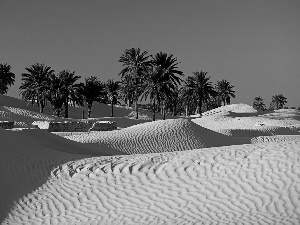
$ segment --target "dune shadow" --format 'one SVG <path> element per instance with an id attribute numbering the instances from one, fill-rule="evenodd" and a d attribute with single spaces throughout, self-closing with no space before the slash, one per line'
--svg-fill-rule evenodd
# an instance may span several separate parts
<path id="1" fill-rule="evenodd" d="M 0 129 L 0 143 L 1 141 L 0 152 L 1 156 L 0 161 L 0 200 L 0 221 L 5 220 L 18 201 L 39 188 L 46 183 L 51 175 L 51 171 L 56 168 L 65 163 L 92 157 L 119 155 L 123 155 L 127 154 L 106 146 L 100 146 L 97 144 L 88 144 L 78 143 L 50 133 L 46 131 L 40 130 L 7 131 L 9 130 Z"/>
<path id="2" fill-rule="evenodd" d="M 275 111 L 274 110 L 270 111 L 267 111 L 257 110 L 257 112 L 240 112 L 242 113 L 236 112 L 228 111 L 229 115 L 226 116 L 230 117 L 252 117 L 268 114 L 275 113 Z"/>

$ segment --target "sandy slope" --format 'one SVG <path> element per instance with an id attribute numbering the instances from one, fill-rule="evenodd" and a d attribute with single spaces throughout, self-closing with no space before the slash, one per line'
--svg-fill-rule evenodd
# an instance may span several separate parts
<path id="1" fill-rule="evenodd" d="M 238 144 L 250 143 L 250 140 L 246 141 L 235 138 L 229 137 L 199 126 L 187 119 L 171 119 L 169 120 L 150 122 L 125 128 L 125 129 L 107 132 L 95 132 L 75 134 L 77 133 L 68 134 L 65 138 L 83 143 L 99 143 L 101 147 L 102 145 L 109 146 L 120 151 L 130 154 L 136 154 L 162 152 L 180 151 L 208 147 L 233 145 Z"/>
<path id="2" fill-rule="evenodd" d="M 118 118 L 121 130 L 105 132 L 75 133 L 61 133 L 53 134 L 40 130 L 11 131 L 0 129 L 0 221 L 4 224 L 300 224 L 300 122 L 299 111 L 283 110 L 265 113 L 259 112 L 244 104 L 237 104 L 216 109 L 197 119 L 180 119 L 150 122 L 144 122 Z M 14 115 L 22 122 L 31 120 L 35 116 L 44 116 L 27 110 L 20 110 L 22 104 L 10 102 L 10 108 L 2 106 L 1 111 L 14 109 Z"/>
<path id="3" fill-rule="evenodd" d="M 141 155 L 87 158 L 69 161 L 52 170 L 51 175 L 45 183 L 28 195 L 20 199 L 3 222 L 5 224 L 140 224 L 299 224 L 300 206 L 299 197 L 300 187 L 299 176 L 300 142 L 286 142 L 279 145 L 274 143 L 268 144 L 236 146 L 213 148 L 181 152 Z M 41 173 L 40 177 L 47 175 Z M 35 159 L 41 160 L 42 156 Z"/>
<path id="4" fill-rule="evenodd" d="M 116 155 L 125 154 L 105 146 L 100 149 L 96 144 L 83 144 L 70 141 L 56 135 L 40 130 L 8 131 L 0 129 L 0 136 L 1 140 L 0 153 L 1 154 L 0 161 L 0 187 L 1 193 L 0 200 L 0 218 L 3 218 L 9 206 L 15 201 L 23 195 L 29 193 L 37 188 L 46 181 L 52 169 L 57 166 L 72 159 L 79 159 L 93 156 Z"/>

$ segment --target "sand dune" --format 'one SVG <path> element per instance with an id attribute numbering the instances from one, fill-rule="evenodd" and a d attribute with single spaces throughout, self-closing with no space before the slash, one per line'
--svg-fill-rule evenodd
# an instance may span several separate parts
<path id="1" fill-rule="evenodd" d="M 42 130 L 7 131 L 0 129 L 1 144 L 0 151 L 0 181 L 1 198 L 0 205 L 0 218 L 4 217 L 3 213 L 7 210 L 8 205 L 10 205 L 21 196 L 19 193 L 27 194 L 44 183 L 50 174 L 51 170 L 62 163 L 67 161 L 86 157 L 125 154 L 113 149 L 103 146 L 100 150 L 98 145 L 92 144 L 83 144 L 71 141 L 66 139 Z"/>
<path id="2" fill-rule="evenodd" d="M 52 170 L 51 177 L 41 186 L 28 195 L 21 198 L 4 221 L 4 224 L 17 224 L 21 222 L 31 224 L 158 224 L 293 224 L 299 224 L 300 204 L 298 199 L 300 192 L 299 171 L 300 142 L 285 142 L 284 144 L 242 145 L 238 150 L 235 146 L 204 149 L 181 152 L 99 158 L 87 158 L 67 162 Z"/>
<path id="3" fill-rule="evenodd" d="M 24 109 L 13 107 L 4 106 L 0 106 L 0 119 L 2 120 L 15 121 L 14 126 L 14 127 L 19 128 L 28 128 L 33 127 L 31 122 L 38 121 L 46 120 L 49 121 L 65 121 L 61 118 L 60 118 L 53 116 L 43 114 Z"/>
<path id="4" fill-rule="evenodd" d="M 252 107 L 246 104 L 232 104 L 230 105 L 222 106 L 209 111 L 203 113 L 202 115 L 205 116 L 221 116 L 230 115 L 231 112 L 235 113 L 244 114 L 246 113 L 254 115 L 258 113 L 259 112 Z"/>
<path id="5" fill-rule="evenodd" d="M 255 111 L 252 107 L 244 104 L 236 104 L 216 109 L 201 118 L 193 119 L 178 119 L 150 122 L 134 120 L 120 116 L 115 119 L 120 130 L 103 132 L 77 133 L 51 133 L 41 130 L 26 129 L 21 131 L 0 130 L 0 218 L 1 224 L 225 224 L 300 224 L 300 137 L 299 132 L 300 123 L 299 110 L 280 110 L 268 113 Z M 40 114 L 22 106 L 20 101 L 14 105 L 12 100 L 9 105 L 3 105 L 0 110 L 3 119 L 10 113 L 21 123 L 28 123 L 34 119 L 46 119 L 48 115 Z M 99 120 L 112 120 L 102 116 Z M 0 105 L 3 100 L 0 96 Z"/>
<path id="6" fill-rule="evenodd" d="M 95 132 L 75 134 L 77 133 L 68 134 L 65 138 L 82 143 L 98 143 L 101 145 L 110 146 L 110 147 L 129 154 L 139 154 L 161 152 L 181 151 L 200 148 L 218 146 L 225 146 L 237 144 L 245 144 L 244 140 L 228 137 L 226 136 L 199 126 L 187 119 L 174 119 L 172 120 L 158 121 L 146 123 L 129 127 L 125 129 L 107 132 Z"/>
<path id="7" fill-rule="evenodd" d="M 267 126 L 269 127 L 264 127 L 253 129 L 224 129 L 218 130 L 218 132 L 229 136 L 240 137 L 250 137 L 265 136 L 284 135 L 300 135 L 300 133 L 296 130 L 289 127 L 285 127 Z"/>
<path id="8" fill-rule="evenodd" d="M 300 139 L 300 135 L 276 135 L 274 136 L 263 136 L 255 137 L 251 139 L 251 143 L 260 143 L 271 142 L 275 142 L 279 143 L 282 142 L 299 141 Z"/>

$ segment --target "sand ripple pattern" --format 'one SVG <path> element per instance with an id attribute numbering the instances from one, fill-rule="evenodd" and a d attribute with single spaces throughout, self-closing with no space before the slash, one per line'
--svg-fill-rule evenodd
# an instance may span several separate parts
<path id="1" fill-rule="evenodd" d="M 214 146 L 220 146 L 238 144 L 242 144 L 231 138 L 213 131 L 203 128 L 186 119 L 172 119 L 170 120 L 150 122 L 133 126 L 120 130 L 104 132 L 98 132 L 82 133 L 78 134 L 74 133 L 68 135 L 63 134 L 64 137 L 71 140 L 84 143 L 98 143 L 103 146 L 107 146 L 129 154 L 156 153 L 188 150 Z"/>
<path id="2" fill-rule="evenodd" d="M 245 104 L 229 104 L 231 105 L 222 106 L 211 110 L 203 113 L 202 115 L 205 116 L 222 116 L 229 115 L 229 112 L 244 113 L 257 113 L 257 109 L 256 111 L 252 106 Z"/>
<path id="3" fill-rule="evenodd" d="M 31 118 L 41 120 L 54 120 L 54 117 L 52 116 L 47 115 L 40 113 L 35 112 L 24 109 L 12 107 L 4 106 L 4 108 L 8 110 L 10 112 L 14 114 Z M 12 115 L 11 115 L 12 117 L 14 116 Z"/>
<path id="4" fill-rule="evenodd" d="M 239 137 L 250 137 L 265 136 L 284 135 L 300 135 L 300 133 L 296 130 L 292 128 L 288 127 L 281 127 L 271 126 L 268 126 L 259 128 L 253 129 L 221 129 L 216 132 L 224 134 L 228 136 Z"/>
<path id="5" fill-rule="evenodd" d="M 251 139 L 251 143 L 256 143 L 273 142 L 287 142 L 296 141 L 300 141 L 300 135 L 277 135 L 275 136 L 263 136 L 255 137 Z"/>
<path id="6" fill-rule="evenodd" d="M 37 190 L 20 200 L 15 206 L 3 224 L 171 224 L 295 224 L 300 224 L 300 142 L 285 142 L 278 144 L 271 143 L 265 144 L 234 146 L 157 154 L 105 157 L 89 158 L 67 162 L 52 170 L 52 174 L 49 180 Z"/>

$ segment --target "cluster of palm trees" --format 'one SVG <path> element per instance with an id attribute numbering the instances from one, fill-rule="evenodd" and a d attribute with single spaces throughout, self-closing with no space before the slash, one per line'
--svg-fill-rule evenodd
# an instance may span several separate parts
<path id="1" fill-rule="evenodd" d="M 63 114 L 65 118 L 68 118 L 68 109 L 70 104 L 83 107 L 85 102 L 87 106 L 87 117 L 90 118 L 93 102 L 98 102 L 111 104 L 111 116 L 114 115 L 113 109 L 115 104 L 120 104 L 119 100 L 123 100 L 127 106 L 132 107 L 134 104 L 136 119 L 139 117 L 139 102 L 142 100 L 151 100 L 147 106 L 153 113 L 153 120 L 155 120 L 155 114 L 160 111 L 165 119 L 167 112 L 174 116 L 184 114 L 189 115 L 193 113 L 201 114 L 205 110 L 209 110 L 230 103 L 230 99 L 235 97 L 234 87 L 226 80 L 222 80 L 213 85 L 205 71 L 195 72 L 191 76 L 187 76 L 186 81 L 181 78 L 185 75 L 178 68 L 179 61 L 171 54 L 160 52 L 153 55 L 149 55 L 148 51 L 143 51 L 139 48 L 132 48 L 127 50 L 120 56 L 119 61 L 124 66 L 119 75 L 122 79 L 119 81 L 109 80 L 105 82 L 100 81 L 97 77 L 93 76 L 86 78 L 84 83 L 79 82 L 80 76 L 68 70 L 64 70 L 57 73 L 50 67 L 43 64 L 37 63 L 25 68 L 26 72 L 21 74 L 22 78 L 22 82 L 20 88 L 20 93 L 23 99 L 37 104 L 42 114 L 47 103 L 50 104 L 55 115 L 60 116 Z M 14 80 L 14 75 L 10 74 L 3 92 L 7 93 L 7 86 L 13 84 Z M 5 63 L 6 73 L 11 69 Z"/>
<path id="2" fill-rule="evenodd" d="M 287 98 L 282 94 L 279 94 L 272 96 L 269 109 L 271 110 L 274 109 L 283 109 L 285 105 L 287 102 Z M 253 101 L 253 107 L 256 109 L 263 110 L 263 111 L 267 110 L 267 108 L 264 102 L 264 99 L 260 96 L 256 97 L 255 97 Z"/>
<path id="3" fill-rule="evenodd" d="M 124 69 L 120 72 L 121 78 L 121 85 L 123 100 L 130 106 L 135 101 L 136 119 L 138 119 L 138 103 L 139 99 L 150 99 L 150 103 L 153 113 L 153 120 L 155 120 L 155 112 L 160 109 L 165 119 L 166 110 L 170 110 L 174 116 L 180 114 L 184 109 L 188 116 L 193 111 L 200 114 L 202 113 L 203 103 L 206 105 L 206 109 L 210 109 L 221 106 L 222 101 L 224 105 L 230 103 L 230 98 L 235 98 L 235 92 L 232 85 L 227 80 L 218 81 L 214 87 L 210 81 L 210 77 L 207 77 L 207 72 L 194 72 L 192 76 L 188 76 L 186 81 L 182 80 L 183 72 L 177 69 L 179 62 L 172 54 L 162 53 L 157 53 L 153 56 L 146 51 L 141 52 L 140 48 L 132 48 L 126 50 L 124 54 L 120 57 L 119 62 L 123 63 Z"/>
<path id="4" fill-rule="evenodd" d="M 115 99 L 114 95 L 118 87 L 113 86 L 118 84 L 110 79 L 107 83 L 100 82 L 97 77 L 92 76 L 85 79 L 85 83 L 79 83 L 78 80 L 82 77 L 75 75 L 75 73 L 68 70 L 64 70 L 56 74 L 51 68 L 42 64 L 37 63 L 28 68 L 25 68 L 27 72 L 22 74 L 22 83 L 19 89 L 23 99 L 37 104 L 40 109 L 41 114 L 42 113 L 47 102 L 50 103 L 55 115 L 61 116 L 62 107 L 64 110 L 64 117 L 68 118 L 69 103 L 83 107 L 85 101 L 88 108 L 88 117 L 90 117 L 93 103 L 95 101 L 107 103 L 108 102 L 112 103 Z"/>

